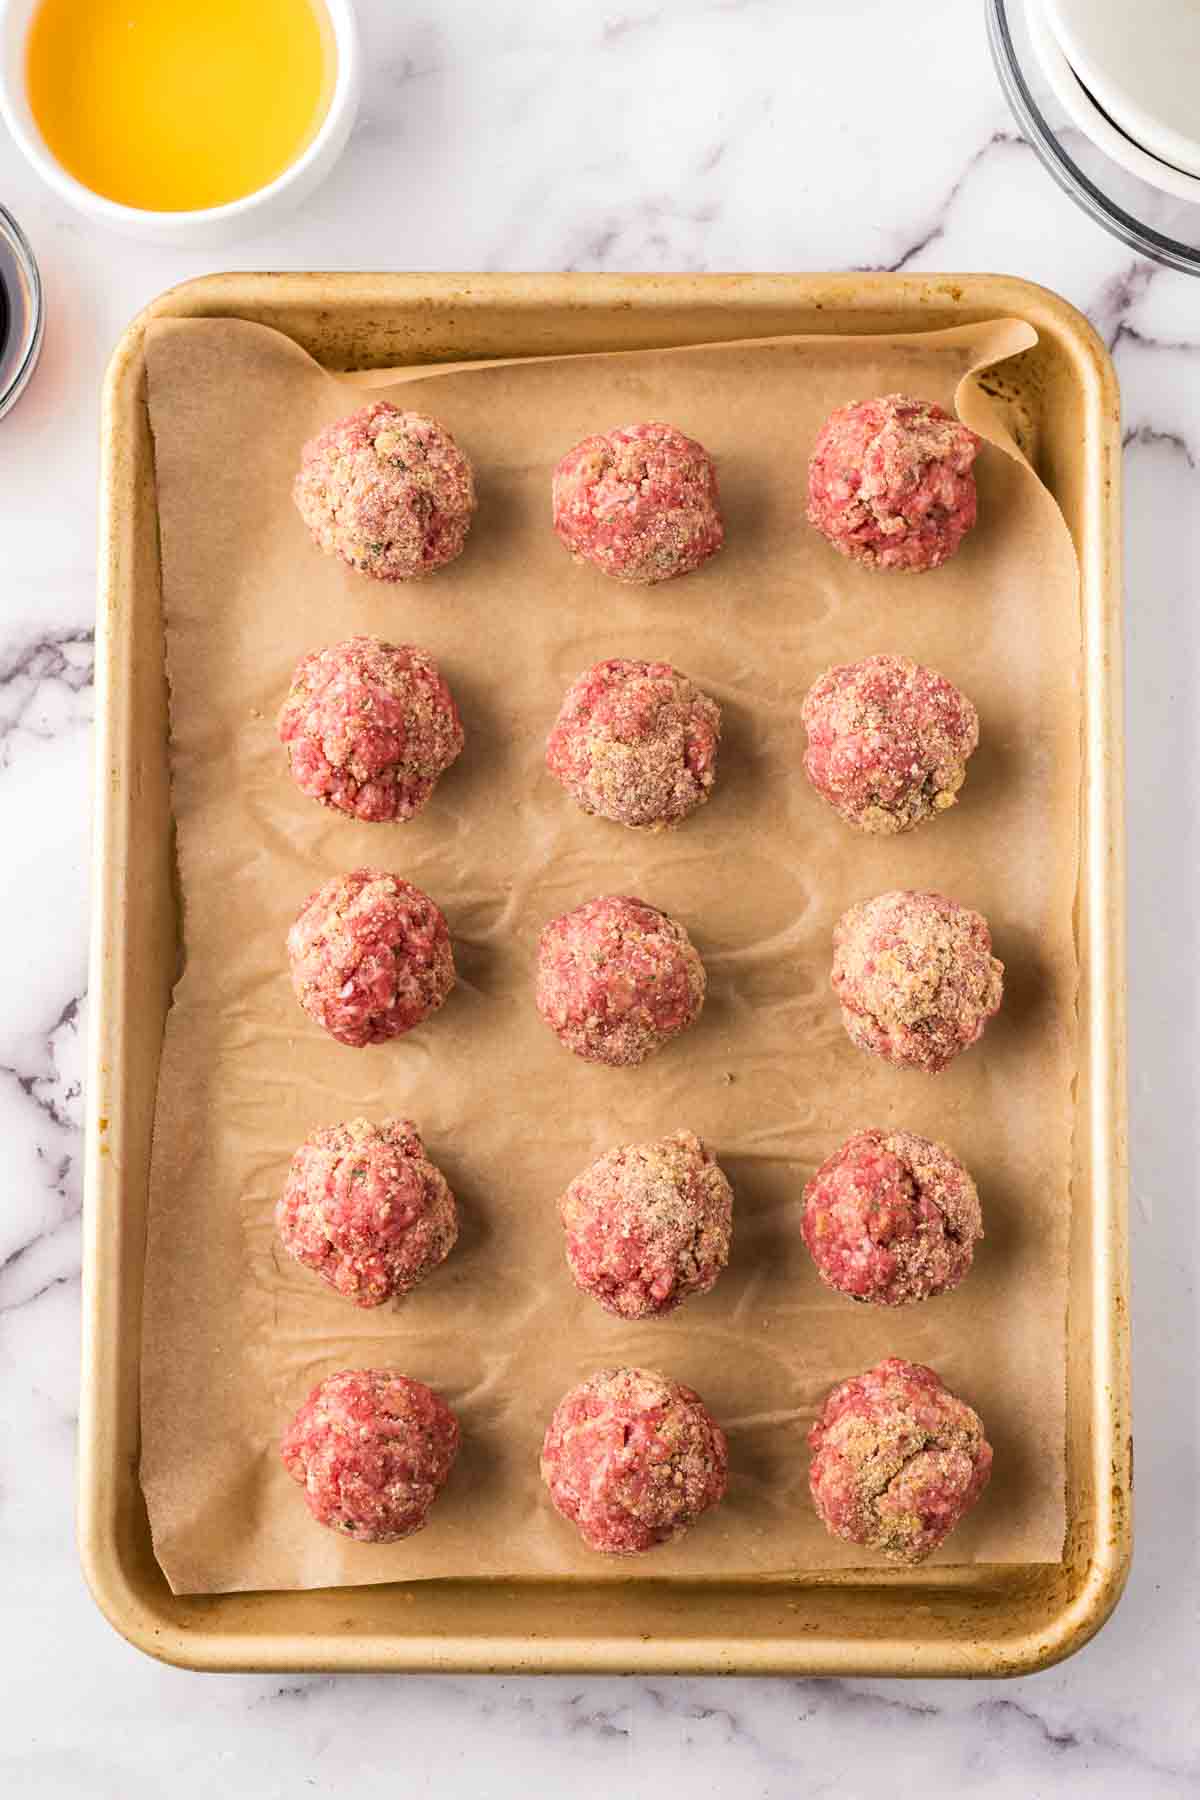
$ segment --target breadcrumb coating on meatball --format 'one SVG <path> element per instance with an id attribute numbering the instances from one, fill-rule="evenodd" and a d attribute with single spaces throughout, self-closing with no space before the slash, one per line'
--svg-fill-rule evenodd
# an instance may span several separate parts
<path id="1" fill-rule="evenodd" d="M 552 487 L 554 531 L 578 561 L 588 561 L 610 577 L 630 583 L 653 584 L 694 571 L 720 548 L 724 537 L 715 467 L 705 448 L 670 424 L 651 420 L 588 436 L 566 453 L 555 470 Z"/>
<path id="2" fill-rule="evenodd" d="M 577 1286 L 612 1313 L 628 1320 L 667 1314 L 688 1297 L 710 1292 L 728 1261 L 732 1232 L 733 1189 L 711 1153 L 692 1132 L 680 1131 L 652 1143 L 619 1146 L 603 1154 L 572 1182 L 558 1204 L 565 1233 L 567 1262 Z"/>
<path id="3" fill-rule="evenodd" d="M 841 1004 L 843 1023 L 853 1043 L 895 1064 L 939 1072 L 981 1036 L 989 1018 L 1000 1008 L 1003 991 L 1003 965 L 991 952 L 991 933 L 983 916 L 938 893 L 895 890 L 850 908 L 835 926 L 832 985 Z"/>
<path id="4" fill-rule="evenodd" d="M 569 688 L 547 745 L 546 762 L 550 772 L 585 811 L 627 826 L 656 830 L 679 823 L 708 799 L 715 781 L 721 714 L 716 702 L 668 664 L 613 657 L 583 672 Z"/>
<path id="5" fill-rule="evenodd" d="M 902 1131 L 865 1130 L 853 1134 L 827 1159 L 805 1187 L 802 1234 L 822 1280 L 853 1299 L 888 1306 L 903 1306 L 942 1294 L 957 1286 L 971 1267 L 975 1243 L 984 1234 L 977 1186 L 958 1158 L 942 1144 Z"/>
<path id="6" fill-rule="evenodd" d="M 585 1059 L 621 1067 L 639 1064 L 692 1024 L 702 1008 L 706 986 L 704 967 L 684 928 L 669 916 L 637 898 L 602 895 L 547 923 L 539 939 L 535 995 L 537 1010 L 565 1047 Z"/>
<path id="7" fill-rule="evenodd" d="M 366 1369 L 340 1372 L 319 1383 L 298 1410 L 281 1443 L 281 1456 L 288 1474 L 302 1487 L 308 1508 L 317 1523 L 363 1543 L 391 1543 L 410 1536 L 427 1525 L 430 1510 L 447 1481 L 459 1447 L 459 1422 L 441 1396 L 421 1382 L 390 1370 Z"/>
<path id="8" fill-rule="evenodd" d="M 727 1484 L 728 1453 L 725 1436 L 693 1390 L 654 1371 L 629 1367 L 600 1370 L 566 1394 L 554 1412 L 542 1446 L 541 1473 L 556 1510 L 575 1524 L 590 1549 L 613 1555 L 634 1555 L 679 1538 L 708 1510 L 723 1498 Z"/>
<path id="9" fill-rule="evenodd" d="M 276 1228 L 285 1251 L 336 1291 L 361 1307 L 374 1307 L 407 1294 L 445 1260 L 457 1239 L 458 1223 L 454 1196 L 445 1178 L 429 1158 L 413 1121 L 388 1118 L 378 1124 L 358 1118 L 316 1130 L 295 1150 L 276 1210 Z"/>
<path id="10" fill-rule="evenodd" d="M 956 551 L 976 519 L 976 485 L 972 466 L 982 440 L 935 403 L 900 393 L 861 401 L 835 410 L 819 431 L 809 464 L 808 519 L 841 554 L 872 568 L 919 572 L 936 568 Z"/>
<path id="11" fill-rule="evenodd" d="M 933 1369 L 892 1357 L 833 1388 L 808 1436 L 811 1451 L 810 1488 L 818 1516 L 834 1536 L 876 1551 L 897 1564 L 917 1565 L 936 1549 L 977 1501 L 989 1481 L 993 1457 L 981 1419 L 967 1404 L 949 1392 Z"/>
<path id="12" fill-rule="evenodd" d="M 455 973 L 447 922 L 437 905 L 417 887 L 391 872 L 365 868 L 332 878 L 306 900 L 289 932 L 287 942 L 293 985 L 301 1007 L 336 1040 L 353 1048 L 384 1042 L 408 1032 L 441 1007 L 454 985 Z"/>
<path id="13" fill-rule="evenodd" d="M 850 825 L 870 834 L 893 834 L 909 830 L 953 806 L 965 779 L 967 761 L 980 740 L 978 715 L 972 703 L 947 678 L 905 657 L 877 654 L 854 664 L 832 667 L 817 679 L 803 702 L 802 717 L 808 736 L 805 769 L 814 788 Z"/>
<path id="14" fill-rule="evenodd" d="M 293 490 L 295 503 L 317 547 L 361 572 L 389 583 L 421 578 L 455 559 L 463 549 L 476 504 L 473 468 L 446 428 L 436 420 L 379 399 L 327 427 L 305 445 Z"/>
<path id="15" fill-rule="evenodd" d="M 297 666 L 278 720 L 278 734 L 287 751 L 290 770 L 300 790 L 327 806 L 368 822 L 408 821 L 425 806 L 439 777 L 463 751 L 464 735 L 457 707 L 434 659 L 416 647 L 363 636 L 308 653 Z"/>

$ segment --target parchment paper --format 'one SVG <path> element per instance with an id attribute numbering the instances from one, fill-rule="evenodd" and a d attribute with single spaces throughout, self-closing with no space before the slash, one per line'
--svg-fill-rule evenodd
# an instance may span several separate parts
<path id="1" fill-rule="evenodd" d="M 997 1455 L 990 1491 L 938 1560 L 1057 1561 L 1063 1539 L 1065 1288 L 1074 1026 L 1080 642 L 1073 547 L 1053 500 L 1015 455 L 987 444 L 979 457 L 980 524 L 951 564 L 925 577 L 871 575 L 836 556 L 803 522 L 804 465 L 819 422 L 836 403 L 903 388 L 952 404 L 966 371 L 1033 341 L 1017 321 L 910 339 L 815 339 L 510 364 L 423 377 L 417 404 L 444 419 L 476 464 L 481 503 L 465 555 L 421 585 L 378 585 L 316 552 L 291 505 L 290 485 L 304 439 L 361 399 L 279 334 L 239 321 L 186 321 L 152 325 L 147 358 L 161 520 L 184 959 L 162 1057 L 153 1166 L 144 1321 L 142 1476 L 158 1558 L 176 1592 L 305 1587 L 456 1575 L 727 1578 L 870 1564 L 873 1558 L 826 1535 L 808 1502 L 805 1432 L 829 1385 L 892 1352 L 930 1363 L 982 1412 Z M 564 1389 L 597 1367 L 628 1360 L 692 1383 L 730 1433 L 730 1497 L 681 1543 L 632 1562 L 594 1557 L 547 1504 L 536 1466 L 544 1424 Z M 273 724 L 294 664 L 307 649 L 363 631 L 421 644 L 437 656 L 463 711 L 468 747 L 420 819 L 401 827 L 357 824 L 315 806 L 291 784 Z M 271 1213 L 293 1146 L 314 1127 L 357 1114 L 413 1116 L 461 1202 L 462 1237 L 448 1264 L 397 1310 L 356 1311 L 277 1250 Z M 846 1134 L 865 1125 L 898 1125 L 948 1141 L 978 1176 L 988 1236 L 956 1294 L 903 1311 L 859 1307 L 820 1285 L 798 1233 L 802 1182 Z M 603 1148 L 684 1127 L 713 1143 L 737 1193 L 733 1261 L 713 1293 L 658 1324 L 623 1324 L 577 1293 L 565 1270 L 555 1200 L 568 1181 Z M 801 774 L 800 699 L 823 667 L 877 650 L 905 652 L 944 671 L 977 701 L 983 733 L 961 803 L 942 820 L 896 842 L 860 838 L 819 802 Z M 1008 972 L 1005 1006 L 981 1043 L 938 1078 L 890 1069 L 849 1046 L 828 986 L 831 927 L 845 906 L 887 887 L 935 886 L 987 913 Z M 543 743 L 565 688 L 579 669 L 608 654 L 668 658 L 717 696 L 725 715 L 716 797 L 677 833 L 647 837 L 581 814 L 542 768 Z M 390 1365 L 437 1386 L 461 1415 L 464 1449 L 428 1530 L 394 1547 L 362 1547 L 315 1526 L 277 1456 L 279 1433 L 317 1379 L 354 1365 Z M 448 914 L 460 981 L 443 1012 L 398 1044 L 355 1051 L 327 1039 L 297 1008 L 287 974 L 284 933 L 304 898 L 333 872 L 362 864 L 392 867 L 429 891 Z M 638 1071 L 591 1067 L 562 1050 L 532 1008 L 532 953 L 546 918 L 603 891 L 637 893 L 685 921 L 709 969 L 709 997 L 699 1026 Z M 651 590 L 625 588 L 571 562 L 548 526 L 550 468 L 584 432 L 641 417 L 669 417 L 718 458 L 728 547 L 701 572 Z M 995 432 L 983 394 L 963 384 L 969 421 Z"/>

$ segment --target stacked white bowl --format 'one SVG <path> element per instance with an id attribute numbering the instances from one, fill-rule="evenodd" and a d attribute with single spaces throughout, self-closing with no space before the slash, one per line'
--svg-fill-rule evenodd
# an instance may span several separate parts
<path id="1" fill-rule="evenodd" d="M 1025 0 L 1031 41 L 1046 78 L 1074 124 L 1117 164 L 1165 193 L 1200 205 L 1200 5 L 1190 0 L 1070 0 Z"/>

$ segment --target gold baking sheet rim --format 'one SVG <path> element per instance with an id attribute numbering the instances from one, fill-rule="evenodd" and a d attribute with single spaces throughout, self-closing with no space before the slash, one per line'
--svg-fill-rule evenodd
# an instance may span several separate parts
<path id="1" fill-rule="evenodd" d="M 235 276 L 208 278 L 165 296 L 134 324 L 115 354 L 105 397 L 93 996 L 86 1224 L 84 1392 L 81 1421 L 80 1538 L 86 1572 L 102 1608 L 127 1637 L 167 1659 L 202 1667 L 717 1670 L 807 1673 L 1003 1673 L 1043 1665 L 1085 1642 L 1115 1603 L 1127 1567 L 1130 1537 L 1124 1161 L 1124 1061 L 1118 531 L 1119 421 L 1112 365 L 1085 320 L 1047 292 L 1005 277 L 521 277 Z M 697 1589 L 676 1581 L 601 1589 L 584 1582 L 451 1582 L 363 1589 L 171 1599 L 152 1559 L 136 1480 L 138 1331 L 146 1162 L 158 1050 L 177 954 L 165 758 L 165 712 L 156 538 L 140 343 L 148 317 L 237 316 L 276 326 L 335 368 L 639 347 L 807 332 L 893 332 L 974 322 L 1003 312 L 1029 319 L 1041 342 L 989 378 L 1015 433 L 1064 510 L 1081 560 L 1086 671 L 1083 859 L 1078 908 L 1082 1030 L 1072 1237 L 1067 1549 L 1064 1565 L 945 1567 L 913 1575 L 857 1571 Z"/>

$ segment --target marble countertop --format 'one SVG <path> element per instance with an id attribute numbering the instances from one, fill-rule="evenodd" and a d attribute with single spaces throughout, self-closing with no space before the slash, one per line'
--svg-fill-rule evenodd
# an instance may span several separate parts
<path id="1" fill-rule="evenodd" d="M 101 235 L 56 202 L 0 137 L 0 196 L 29 231 L 45 277 L 51 313 L 41 370 L 0 433 L 0 915 L 5 940 L 0 1052 L 0 1567 L 2 1571 L 0 1790 L 10 1797 L 386 1793 L 482 1796 L 645 1794 L 672 1780 L 701 1796 L 863 1796 L 919 1783 L 929 1796 L 1163 1798 L 1200 1792 L 1196 1305 L 1200 763 L 1195 722 L 1200 657 L 1200 284 L 1137 260 L 1072 208 L 1015 133 L 987 59 L 981 8 L 950 0 L 905 9 L 876 0 L 633 0 L 628 12 L 575 0 L 443 0 L 437 9 L 359 0 L 370 69 L 363 112 L 344 162 L 304 209 L 270 236 L 204 255 L 144 248 Z M 1049 284 L 1087 312 L 1114 352 L 1125 404 L 1129 690 L 1133 1230 L 1139 1541 L 1133 1576 L 1115 1620 L 1063 1667 L 1012 1683 L 930 1683 L 206 1677 L 159 1667 L 119 1641 L 91 1604 L 77 1566 L 71 1521 L 78 1350 L 81 1124 L 98 383 L 110 347 L 131 314 L 167 285 L 220 266 L 266 268 L 1003 270 Z"/>

